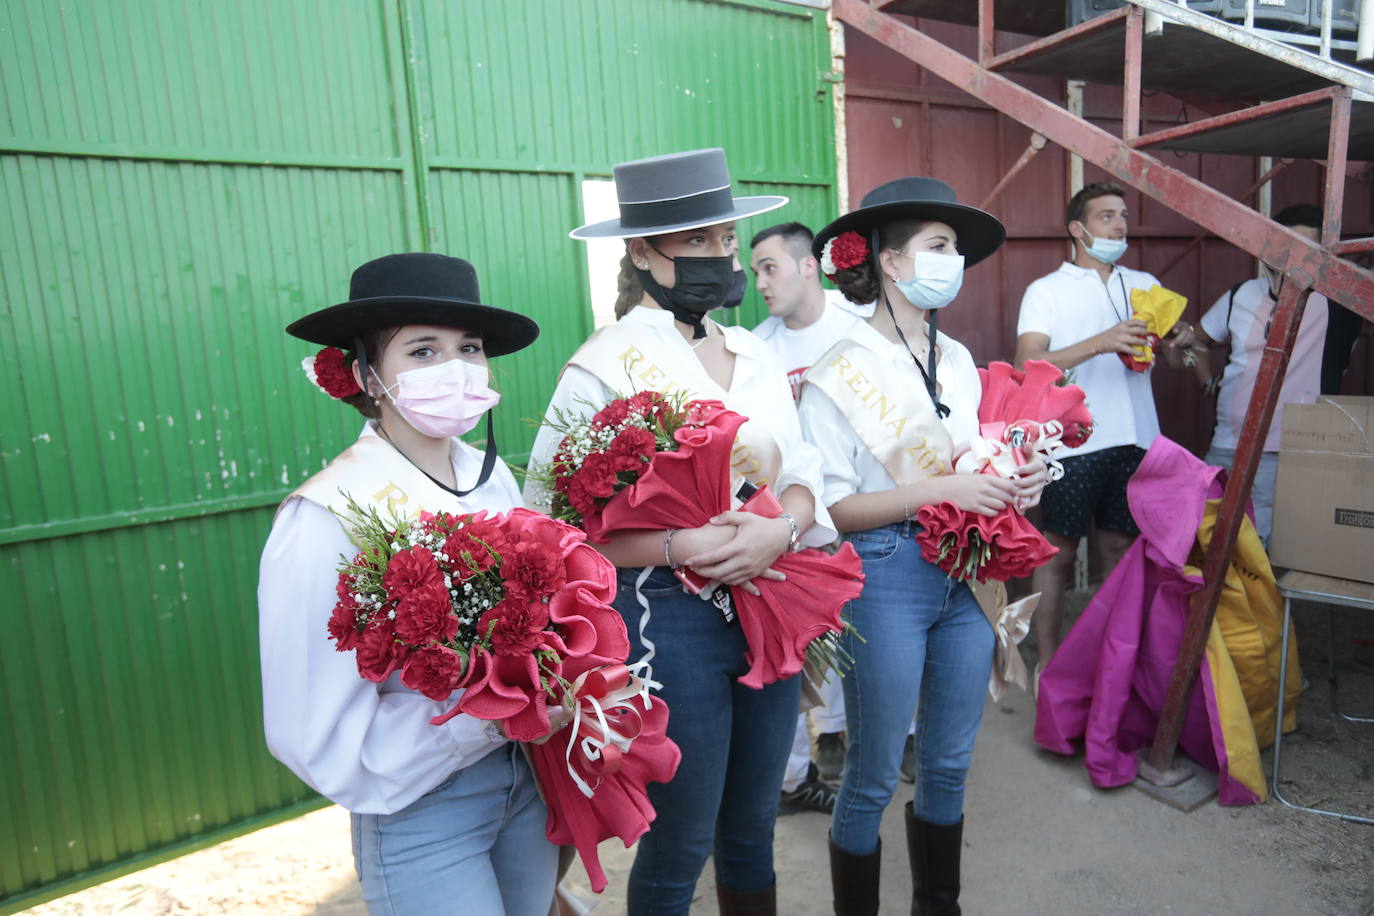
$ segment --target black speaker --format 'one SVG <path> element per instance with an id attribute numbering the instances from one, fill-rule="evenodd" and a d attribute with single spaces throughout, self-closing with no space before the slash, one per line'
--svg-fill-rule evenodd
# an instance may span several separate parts
<path id="1" fill-rule="evenodd" d="M 1360 0 L 1326 0 L 1332 7 L 1332 33 L 1352 34 L 1358 32 Z M 1322 0 L 1312 0 L 1310 25 L 1313 31 L 1320 35 L 1322 25 Z"/>
<path id="2" fill-rule="evenodd" d="M 1257 27 L 1268 28 L 1292 29 L 1298 27 L 1305 31 L 1312 21 L 1313 9 L 1318 4 L 1310 0 L 1254 0 L 1254 23 Z M 1224 0 L 1221 16 L 1228 21 L 1243 22 L 1245 18 L 1246 0 Z M 1320 23 L 1320 12 L 1316 21 Z M 1189 3 L 1191 9 L 1195 4 Z"/>
<path id="3" fill-rule="evenodd" d="M 1128 4 L 1123 0 L 1066 0 L 1066 26 L 1071 27 L 1082 23 L 1110 11 L 1122 8 Z"/>

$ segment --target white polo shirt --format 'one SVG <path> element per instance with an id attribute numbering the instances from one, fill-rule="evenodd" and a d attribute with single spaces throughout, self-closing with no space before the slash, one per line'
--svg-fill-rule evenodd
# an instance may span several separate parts
<path id="1" fill-rule="evenodd" d="M 1216 301 L 1199 322 L 1202 329 L 1213 341 L 1232 345 L 1218 395 L 1216 426 L 1212 442 L 1214 447 L 1234 449 L 1255 384 L 1268 330 L 1276 305 L 1275 300 L 1269 297 L 1267 280 L 1255 278 L 1246 282 L 1236 290 L 1233 301 L 1229 290 Z M 1320 392 L 1322 359 L 1328 318 L 1328 303 L 1324 295 L 1313 291 L 1308 297 L 1272 421 L 1263 448 L 1267 452 L 1278 451 L 1281 434 L 1283 406 L 1288 403 L 1314 403 Z"/>
<path id="2" fill-rule="evenodd" d="M 799 397 L 803 374 L 838 341 L 849 336 L 851 326 L 861 320 L 854 314 L 827 301 L 820 318 L 808 326 L 798 329 L 788 328 L 781 318 L 770 316 L 754 328 L 754 334 L 768 344 L 778 356 L 786 372 L 794 400 Z"/>
<path id="3" fill-rule="evenodd" d="M 1159 285 L 1152 274 L 1116 266 L 1105 285 L 1097 272 L 1065 261 L 1057 270 L 1032 282 L 1025 292 L 1020 309 L 1017 334 L 1038 333 L 1049 337 L 1049 351 L 1064 349 L 1108 329 L 1131 316 L 1130 291 Z M 1136 445 L 1147 450 L 1159 431 L 1150 372 L 1137 373 L 1127 368 L 1115 352 L 1095 355 L 1069 370 L 1072 382 L 1084 389 L 1087 405 L 1093 416 L 1094 430 L 1088 442 L 1078 448 L 1063 450 L 1067 457 L 1125 445 Z"/>

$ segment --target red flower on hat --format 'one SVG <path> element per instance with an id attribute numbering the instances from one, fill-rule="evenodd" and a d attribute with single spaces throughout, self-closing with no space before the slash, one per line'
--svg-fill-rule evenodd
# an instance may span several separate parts
<path id="1" fill-rule="evenodd" d="M 860 234 L 851 230 L 840 234 L 827 242 L 822 252 L 822 269 L 832 281 L 837 271 L 857 267 L 866 261 L 870 252 L 868 244 Z"/>
<path id="2" fill-rule="evenodd" d="M 354 377 L 351 367 L 346 366 L 343 351 L 334 347 L 326 347 L 319 351 L 312 360 L 307 360 L 306 370 L 312 381 L 333 398 L 339 399 L 358 394 L 361 390 Z"/>

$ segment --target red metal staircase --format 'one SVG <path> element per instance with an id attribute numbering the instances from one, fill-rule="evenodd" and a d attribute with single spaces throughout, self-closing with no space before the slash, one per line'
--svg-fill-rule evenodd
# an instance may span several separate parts
<path id="1" fill-rule="evenodd" d="M 1374 273 L 1342 259 L 1343 254 L 1374 250 L 1374 238 L 1342 239 L 1340 230 L 1347 161 L 1374 160 L 1374 74 L 1303 50 L 1165 0 L 1126 0 L 1130 5 L 1065 28 L 1065 0 L 833 0 L 834 16 L 997 110 L 1225 240 L 1282 270 L 1288 279 L 1281 292 L 1203 572 L 1206 585 L 1193 596 L 1187 628 L 1157 732 L 1141 775 L 1165 785 L 1180 780 L 1172 764 L 1186 709 L 1274 410 L 1309 290 L 1314 289 L 1374 322 Z M 1155 154 L 1159 149 L 1325 160 L 1326 176 L 1322 239 L 1316 245 L 1243 203 L 1167 164 Z M 1034 74 L 1123 86 L 1123 115 L 1119 137 L 1012 81 L 1004 73 Z M 1156 90 L 1172 93 L 1216 114 L 1203 120 L 1141 135 L 1141 93 Z M 978 58 L 972 60 L 896 15 L 900 14 L 977 26 Z M 999 54 L 999 30 L 1041 37 Z"/>

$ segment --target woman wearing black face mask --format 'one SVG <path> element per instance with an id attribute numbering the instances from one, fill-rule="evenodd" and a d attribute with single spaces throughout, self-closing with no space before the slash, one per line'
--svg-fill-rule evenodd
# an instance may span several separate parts
<path id="1" fill-rule="evenodd" d="M 799 676 L 752 690 L 736 680 L 747 670 L 745 636 L 714 605 L 684 591 L 670 566 L 688 566 L 708 579 L 752 591 L 755 577 L 782 578 L 769 567 L 791 546 L 823 546 L 836 536 L 816 498 L 822 474 L 818 452 L 802 439 L 788 384 L 769 347 L 743 328 L 719 326 L 705 316 L 725 303 L 735 279 L 735 221 L 784 205 L 782 197 L 734 198 L 722 150 L 713 148 L 617 165 L 615 172 L 621 215 L 615 220 L 576 229 L 573 238 L 622 237 L 643 296 L 579 348 L 562 372 L 548 415 L 591 414 L 612 399 L 642 390 L 681 391 L 689 398 L 716 399 L 751 420 L 740 428 L 732 455 L 732 490 L 743 481 L 772 487 L 787 514 L 774 520 L 730 511 L 695 529 L 646 531 L 617 535 L 600 548 L 621 570 L 616 605 L 626 620 L 635 662 L 653 645 L 652 676 L 672 711 L 667 732 L 682 750 L 682 762 L 672 783 L 651 785 L 648 793 L 658 815 L 649 833 L 641 839 L 629 883 L 629 913 L 687 914 L 704 861 L 713 853 L 721 913 L 772 913 L 774 897 L 773 824 L 800 697 Z M 546 423 L 531 450 L 531 482 L 550 461 L 562 436 Z M 527 504 L 547 509 L 550 495 L 537 484 L 526 483 Z"/>

